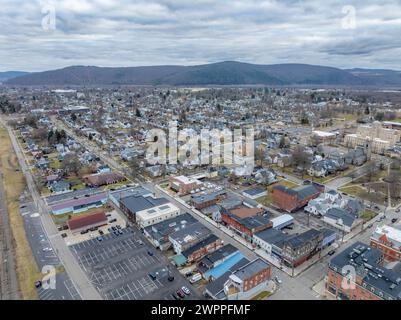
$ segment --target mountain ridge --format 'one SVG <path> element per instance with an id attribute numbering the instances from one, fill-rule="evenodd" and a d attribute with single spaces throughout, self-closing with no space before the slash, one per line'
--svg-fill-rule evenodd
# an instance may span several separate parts
<path id="1" fill-rule="evenodd" d="M 401 86 L 401 71 L 382 69 L 365 69 L 361 68 L 345 69 L 316 65 L 292 63 L 263 65 L 231 61 L 224 61 L 215 63 L 189 66 L 171 65 L 128 67 L 71 66 L 60 69 L 25 74 L 6 80 L 3 84 L 10 85 L 146 85 L 169 85 L 173 86 L 194 85 L 340 85 L 359 86 L 370 85 Z"/>

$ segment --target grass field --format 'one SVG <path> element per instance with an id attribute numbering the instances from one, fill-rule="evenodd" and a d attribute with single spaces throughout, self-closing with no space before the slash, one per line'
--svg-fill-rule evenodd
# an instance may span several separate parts
<path id="1" fill-rule="evenodd" d="M 26 185 L 23 174 L 19 170 L 18 163 L 7 132 L 5 128 L 0 125 L 0 165 L 3 175 L 8 209 L 15 249 L 15 255 L 19 285 L 22 298 L 30 300 L 39 299 L 33 284 L 38 279 L 42 277 L 32 254 L 31 249 L 26 236 L 23 220 L 19 210 L 19 198 Z"/>
<path id="2" fill-rule="evenodd" d="M 377 214 L 377 213 L 371 210 L 367 209 L 365 209 L 360 216 L 364 221 L 365 222 L 369 221 L 378 215 Z"/>

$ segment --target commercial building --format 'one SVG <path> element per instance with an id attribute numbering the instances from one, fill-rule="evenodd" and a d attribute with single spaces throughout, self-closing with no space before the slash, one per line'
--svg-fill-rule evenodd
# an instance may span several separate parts
<path id="1" fill-rule="evenodd" d="M 222 240 L 215 235 L 211 234 L 205 239 L 201 241 L 189 248 L 185 250 L 181 253 L 186 259 L 187 264 L 188 263 L 193 263 L 198 261 L 207 254 L 213 252 L 218 249 L 223 245 Z"/>
<path id="2" fill-rule="evenodd" d="M 324 187 L 316 184 L 310 184 L 308 185 L 302 186 L 293 189 L 280 185 L 273 187 L 272 192 L 272 204 L 275 206 L 288 212 L 292 212 L 297 210 L 307 205 L 310 200 L 317 198 L 324 189 Z"/>
<path id="3" fill-rule="evenodd" d="M 383 254 L 385 259 L 389 261 L 401 261 L 401 230 L 387 225 L 381 225 L 383 226 L 378 226 L 373 234 L 370 239 L 370 245 L 374 248 L 379 249 Z"/>
<path id="4" fill-rule="evenodd" d="M 121 188 L 117 190 L 111 191 L 109 191 L 109 197 L 112 202 L 115 206 L 120 207 L 120 200 L 123 198 L 131 196 L 151 196 L 152 192 L 140 186 L 136 187 L 127 187 Z"/>
<path id="5" fill-rule="evenodd" d="M 174 250 L 177 254 L 181 254 L 185 250 L 207 238 L 212 232 L 202 224 L 200 222 L 196 222 L 181 230 L 175 232 L 169 235 L 169 241 L 172 243 Z"/>
<path id="6" fill-rule="evenodd" d="M 251 188 L 253 189 L 248 189 L 243 191 L 242 194 L 247 197 L 251 199 L 256 199 L 267 195 L 267 189 L 263 188 Z"/>
<path id="7" fill-rule="evenodd" d="M 177 231 L 187 228 L 188 226 L 197 222 L 198 221 L 188 213 L 184 213 L 174 218 L 169 219 L 152 225 L 144 228 L 144 234 L 155 247 L 163 251 L 168 249 L 171 247 L 171 243 L 169 240 L 169 235 Z"/>
<path id="8" fill-rule="evenodd" d="M 218 192 L 214 192 L 203 195 L 195 195 L 191 196 L 190 203 L 193 207 L 194 206 L 198 211 L 216 204 L 227 196 L 225 191 L 216 191 Z"/>
<path id="9" fill-rule="evenodd" d="M 337 136 L 336 133 L 329 132 L 316 130 L 314 131 L 312 131 L 312 137 L 317 144 L 329 144 L 334 142 Z"/>
<path id="10" fill-rule="evenodd" d="M 254 260 L 243 266 L 231 274 L 228 279 L 224 286 L 224 291 L 226 295 L 228 300 L 238 300 L 249 299 L 256 295 L 260 292 L 267 289 L 268 284 L 271 277 L 272 270 L 271 265 L 266 262 L 260 258 Z"/>
<path id="11" fill-rule="evenodd" d="M 99 173 L 91 175 L 85 176 L 84 179 L 85 183 L 89 185 L 89 186 L 93 186 L 97 187 L 105 185 L 113 184 L 126 180 L 125 177 L 117 173 L 107 172 L 105 173 Z"/>
<path id="12" fill-rule="evenodd" d="M 285 242 L 293 236 L 286 234 L 280 230 L 275 229 L 271 228 L 259 232 L 253 235 L 253 243 L 270 255 L 278 259 L 282 259 L 282 249 Z"/>
<path id="13" fill-rule="evenodd" d="M 126 215 L 131 222 L 136 222 L 136 214 L 141 211 L 153 208 L 164 205 L 169 203 L 168 199 L 162 198 L 157 198 L 152 195 L 131 195 L 120 199 L 120 208 Z"/>
<path id="14" fill-rule="evenodd" d="M 356 242 L 338 254 L 329 262 L 327 275 L 325 283 L 326 293 L 340 300 L 401 300 L 401 272 L 388 269 L 383 266 L 384 256 L 382 252 L 377 249 L 360 242 Z"/>
<path id="15" fill-rule="evenodd" d="M 274 228 L 280 230 L 294 223 L 294 219 L 291 215 L 287 214 L 284 214 L 280 216 L 272 219 L 271 220 L 272 224 L 272 228 Z"/>
<path id="16" fill-rule="evenodd" d="M 229 210 L 222 208 L 221 211 L 221 219 L 223 224 L 241 236 L 251 242 L 254 234 L 258 232 L 271 227 L 272 225 L 271 221 L 266 216 L 260 215 L 260 208 L 244 208 Z"/>
<path id="17" fill-rule="evenodd" d="M 84 215 L 75 217 L 72 218 L 67 221 L 67 224 L 72 233 L 78 233 L 82 231 L 85 231 L 91 228 L 98 227 L 105 225 L 107 225 L 108 221 L 105 212 L 96 212 L 98 213 L 93 213 L 88 215 Z"/>
<path id="18" fill-rule="evenodd" d="M 371 152 L 379 154 L 384 154 L 385 150 L 393 146 L 400 141 L 401 137 L 401 131 L 399 130 L 389 129 L 388 126 L 383 126 L 378 122 L 373 123 L 375 124 L 369 125 L 363 125 L 359 126 L 355 134 L 347 134 L 344 139 L 344 143 L 349 147 L 354 147 L 364 145 L 369 142 L 371 146 Z"/>
<path id="19" fill-rule="evenodd" d="M 108 196 L 106 192 L 100 192 L 102 193 L 97 193 L 89 196 L 76 199 L 70 199 L 63 201 L 58 202 L 50 206 L 51 210 L 54 215 L 59 215 L 69 213 L 78 213 L 86 211 L 90 209 L 95 208 L 101 207 L 108 201 Z"/>
<path id="20" fill-rule="evenodd" d="M 151 225 L 173 218 L 181 214 L 180 209 L 171 203 L 167 203 L 161 205 L 139 211 L 136 212 L 136 222 L 139 227 L 144 228 Z"/>
<path id="21" fill-rule="evenodd" d="M 283 245 L 282 251 L 282 255 L 283 263 L 290 267 L 296 267 L 300 265 L 312 257 L 320 250 L 323 239 L 323 233 L 315 229 L 311 229 L 307 231 L 297 235 L 293 236 L 285 241 Z"/>
<path id="22" fill-rule="evenodd" d="M 191 193 L 189 192 L 194 191 L 201 188 L 204 185 L 199 180 L 191 178 L 184 176 L 179 176 L 175 177 L 171 177 L 169 178 L 170 184 L 170 188 L 175 191 L 181 195 L 185 195 Z"/>

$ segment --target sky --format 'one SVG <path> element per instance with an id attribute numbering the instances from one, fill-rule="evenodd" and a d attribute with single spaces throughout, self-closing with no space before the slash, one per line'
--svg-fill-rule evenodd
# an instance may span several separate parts
<path id="1" fill-rule="evenodd" d="M 371 68 L 401 69 L 401 0 L 318 0 L 193 0 L 0 0 L 0 71 L 19 70 L 32 72 L 62 68 L 73 65 L 122 66 L 165 65 L 194 65 L 231 60 L 261 64 L 292 63 L 304 63 L 346 68 L 362 67 Z"/>

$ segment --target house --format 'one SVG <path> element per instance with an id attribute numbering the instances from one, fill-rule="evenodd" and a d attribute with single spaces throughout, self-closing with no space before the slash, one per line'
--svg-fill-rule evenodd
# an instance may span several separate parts
<path id="1" fill-rule="evenodd" d="M 310 258 L 320 250 L 321 245 L 323 238 L 323 233 L 315 229 L 311 229 L 302 233 L 291 237 L 285 241 L 282 250 L 282 257 L 284 264 L 290 267 L 296 267 L 300 265 Z"/>
<path id="2" fill-rule="evenodd" d="M 157 198 L 152 195 L 147 194 L 143 195 L 139 194 L 134 194 L 119 199 L 119 208 L 123 211 L 130 221 L 136 222 L 136 214 L 139 212 L 157 207 L 168 204 L 169 202 L 166 198 Z"/>
<path id="3" fill-rule="evenodd" d="M 105 173 L 100 173 L 84 176 L 84 180 L 87 185 L 92 186 L 98 187 L 100 186 L 114 184 L 126 180 L 125 177 L 118 173 L 107 172 Z"/>
<path id="4" fill-rule="evenodd" d="M 255 187 L 257 188 L 253 188 L 245 190 L 241 193 L 245 196 L 251 199 L 256 199 L 267 195 L 267 189 L 263 188 Z"/>
<path id="5" fill-rule="evenodd" d="M 387 261 L 401 261 L 401 229 L 385 225 L 381 225 L 383 226 L 378 226 L 373 234 L 370 239 L 370 246 L 379 250 L 383 253 L 384 257 Z"/>
<path id="6" fill-rule="evenodd" d="M 307 205 L 310 200 L 317 198 L 324 189 L 324 188 L 319 185 L 315 184 L 311 184 L 309 185 L 301 186 L 297 188 L 293 189 L 280 185 L 273 187 L 272 192 L 272 204 L 275 206 L 288 212 L 292 212 L 297 210 Z"/>
<path id="7" fill-rule="evenodd" d="M 188 226 L 197 222 L 198 221 L 188 213 L 183 214 L 178 216 L 146 227 L 143 230 L 144 234 L 155 247 L 163 251 L 168 249 L 172 246 L 169 240 L 169 235 L 177 231 L 187 228 Z"/>
<path id="8" fill-rule="evenodd" d="M 67 192 L 69 191 L 71 186 L 69 182 L 65 181 L 55 181 L 49 185 L 48 189 L 53 193 L 60 193 Z"/>
<path id="9" fill-rule="evenodd" d="M 154 166 L 149 166 L 145 168 L 145 172 L 151 177 L 154 178 L 162 176 L 164 174 L 165 170 L 163 165 L 152 165 Z"/>
<path id="10" fill-rule="evenodd" d="M 224 291 L 226 295 L 228 300 L 240 300 L 249 299 L 258 294 L 259 292 L 267 290 L 268 284 L 270 280 L 272 272 L 271 265 L 266 262 L 260 258 L 258 258 L 241 267 L 231 274 L 228 279 L 224 286 Z"/>
<path id="11" fill-rule="evenodd" d="M 175 252 L 179 255 L 185 250 L 189 248 L 199 242 L 207 238 L 211 233 L 211 231 L 199 222 L 195 223 L 190 225 L 186 228 L 175 232 L 169 235 L 169 240 L 172 244 Z"/>
<path id="12" fill-rule="evenodd" d="M 255 173 L 255 181 L 259 184 L 265 185 L 269 185 L 277 181 L 277 176 L 273 169 L 268 169 L 262 168 Z"/>
<path id="13" fill-rule="evenodd" d="M 49 167 L 50 163 L 48 159 L 44 157 L 41 157 L 36 163 L 36 167 L 43 170 L 43 169 L 47 169 Z"/>
<path id="14" fill-rule="evenodd" d="M 327 228 L 324 228 L 320 230 L 323 234 L 323 239 L 320 248 L 320 250 L 322 250 L 330 246 L 331 245 L 336 242 L 337 238 L 337 234 L 336 232 L 332 230 Z"/>
<path id="15" fill-rule="evenodd" d="M 105 212 L 101 211 L 100 212 L 74 217 L 68 220 L 67 224 L 72 233 L 78 233 L 95 227 L 96 228 L 102 226 L 107 225 L 108 221 Z"/>
<path id="16" fill-rule="evenodd" d="M 323 221 L 328 224 L 342 231 L 349 233 L 357 227 L 363 225 L 363 220 L 358 218 L 358 217 L 349 213 L 345 210 L 341 208 L 330 208 L 323 217 Z"/>
<path id="17" fill-rule="evenodd" d="M 265 211 L 259 208 L 240 208 L 238 209 L 229 210 L 223 209 L 221 211 L 221 215 L 222 223 L 229 228 L 234 231 L 242 237 L 248 240 L 248 241 L 252 241 L 253 235 L 258 232 L 271 227 L 272 225 L 271 221 L 265 216 L 261 214 Z"/>
<path id="18" fill-rule="evenodd" d="M 332 258 L 329 263 L 325 284 L 326 293 L 333 298 L 340 300 L 401 300 L 401 272 L 398 270 L 394 270 L 383 267 L 384 256 L 383 252 L 373 247 L 371 247 L 361 242 L 356 242 Z M 350 283 L 348 269 L 353 271 L 352 286 L 344 286 L 344 283 Z"/>
<path id="19" fill-rule="evenodd" d="M 185 250 L 180 253 L 186 258 L 186 263 L 191 264 L 198 261 L 207 254 L 211 253 L 218 249 L 223 245 L 222 240 L 215 235 L 211 233 L 208 237 L 192 246 Z"/>

